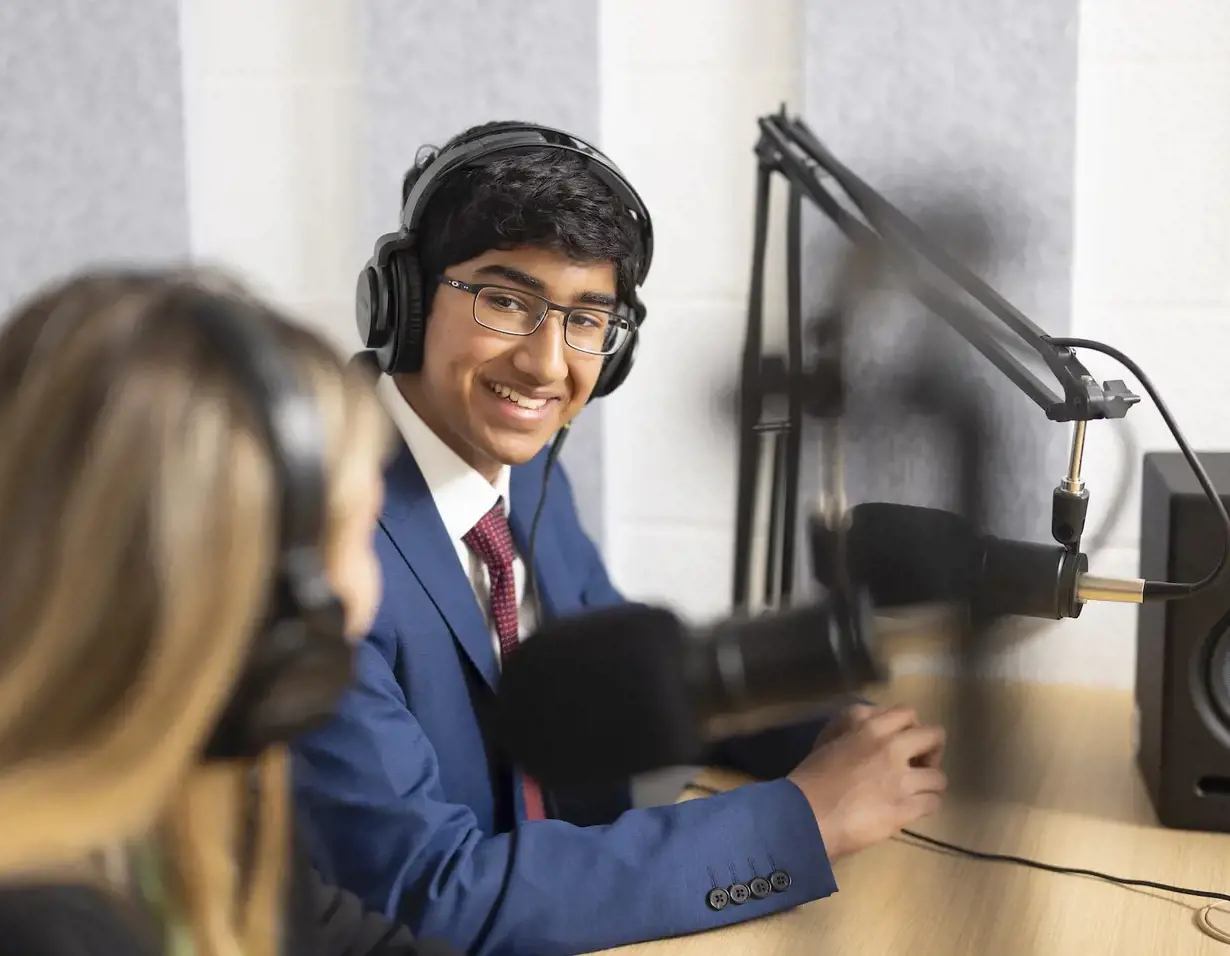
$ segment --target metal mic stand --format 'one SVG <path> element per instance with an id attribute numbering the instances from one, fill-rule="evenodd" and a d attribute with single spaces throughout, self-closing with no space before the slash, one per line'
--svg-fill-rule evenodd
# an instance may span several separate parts
<path id="1" fill-rule="evenodd" d="M 793 593 L 802 437 L 805 415 L 819 423 L 823 456 L 819 510 L 811 522 L 813 563 L 830 568 L 835 593 L 828 595 L 835 608 L 854 600 L 855 586 L 844 573 L 846 503 L 843 484 L 843 420 L 851 387 L 845 360 L 847 324 L 878 278 L 902 259 L 877 231 L 845 210 L 822 186 L 811 148 L 797 156 L 790 144 L 807 140 L 798 127 L 780 116 L 761 119 L 751 291 L 742 366 L 736 544 L 733 603 L 737 610 L 752 609 L 752 550 L 759 476 L 764 455 L 770 460 L 762 600 L 769 609 L 789 601 Z M 1065 547 L 1078 548 L 1087 497 L 1079 477 L 1085 420 L 1123 415 L 1136 399 L 1117 382 L 1098 387 L 1070 352 L 1047 347 L 1046 337 L 1022 316 L 1004 322 L 1046 353 L 1066 390 L 1063 400 L 1049 392 L 977 319 L 967 321 L 962 312 L 952 324 L 1046 410 L 1050 419 L 1076 421 L 1070 471 L 1054 495 L 1053 534 Z M 921 412 L 938 421 L 952 442 L 957 509 L 974 529 L 988 526 L 990 431 L 987 405 L 966 376 L 954 376 L 935 348 L 926 348 L 911 361 L 907 376 L 873 404 L 877 418 Z M 949 836 L 963 844 L 974 832 L 985 799 L 999 784 L 1012 749 L 993 737 L 1002 722 L 997 694 L 983 681 L 958 680 L 942 705 L 958 748 L 951 748 L 946 762 L 955 793 L 974 800 Z M 851 251 L 839 274 L 836 294 L 810 330 L 814 354 L 805 361 L 802 307 L 802 201 L 809 197 L 851 238 Z M 764 354 L 764 295 L 770 185 L 774 172 L 788 179 L 786 356 Z M 953 665 L 958 677 L 983 673 L 993 650 L 988 634 L 997 621 L 979 612 L 976 600 L 958 614 L 952 639 Z M 919 297 L 934 310 L 947 304 L 937 292 Z M 863 196 L 861 208 L 874 207 L 876 200 Z M 896 215 L 880 209 L 880 223 Z"/>
<path id="2" fill-rule="evenodd" d="M 747 328 L 743 355 L 739 410 L 739 458 L 733 603 L 736 609 L 748 609 L 752 599 L 751 561 L 759 477 L 765 456 L 771 463 L 766 523 L 762 602 L 767 609 L 790 603 L 794 588 L 800 467 L 805 414 L 821 420 L 826 451 L 823 507 L 835 516 L 844 513 L 844 495 L 841 487 L 840 418 L 843 407 L 842 361 L 844 337 L 844 316 L 839 302 L 814 328 L 817 356 L 809 368 L 804 365 L 804 333 L 802 313 L 802 190 L 792 182 L 788 202 L 787 227 L 787 352 L 785 356 L 763 354 L 765 254 L 769 221 L 768 208 L 773 161 L 770 154 L 762 152 L 757 185 L 754 250 Z"/>
<path id="3" fill-rule="evenodd" d="M 1122 417 L 1140 399 L 1119 380 L 1098 383 L 1069 348 L 1054 344 L 1051 337 L 976 276 L 928 241 L 917 225 L 834 158 L 801 120 L 788 118 L 783 111 L 760 119 L 753 258 L 740 390 L 738 487 L 732 604 L 737 611 L 752 608 L 752 563 L 759 473 L 766 453 L 771 462 L 762 599 L 767 608 L 788 602 L 794 589 L 799 467 L 804 413 L 821 420 L 828 450 L 821 507 L 836 521 L 845 509 L 840 477 L 840 426 L 845 390 L 842 362 L 845 305 L 841 301 L 819 329 L 824 338 L 817 358 L 804 366 L 801 292 L 802 200 L 808 197 L 857 248 L 866 248 L 912 278 L 912 294 L 985 356 L 1054 422 L 1074 422 L 1068 471 L 1052 494 L 1052 536 L 1069 551 L 1078 552 L 1089 499 L 1081 472 L 1087 421 Z M 775 356 L 764 353 L 764 297 L 770 190 L 774 173 L 785 177 L 790 187 L 787 233 L 787 355 Z M 1039 379 L 1004 342 L 1006 338 L 1038 353 L 1063 390 L 1061 395 Z M 991 319 L 947 293 L 936 280 L 936 274 L 974 299 Z M 829 189 L 834 185 L 846 198 L 844 205 Z"/>
<path id="4" fill-rule="evenodd" d="M 772 608 L 792 592 L 796 523 L 786 517 L 797 509 L 802 417 L 798 410 L 800 391 L 796 384 L 802 356 L 794 347 L 801 338 L 801 286 L 798 282 L 796 263 L 801 240 L 800 194 L 796 187 L 791 190 L 788 231 L 788 353 L 786 357 L 763 355 L 765 262 L 769 220 L 769 203 L 773 165 L 762 155 L 758 171 L 753 260 L 739 402 L 739 444 L 734 583 L 734 608 L 748 610 L 751 599 L 751 562 L 758 482 L 763 458 L 767 454 L 772 464 L 766 534 L 766 549 L 763 580 L 763 604 Z"/>

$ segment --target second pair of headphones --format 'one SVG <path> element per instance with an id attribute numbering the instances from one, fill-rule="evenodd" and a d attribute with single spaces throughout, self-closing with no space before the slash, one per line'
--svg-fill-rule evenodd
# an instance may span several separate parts
<path id="1" fill-rule="evenodd" d="M 461 140 L 438 153 L 416 179 L 402 206 L 400 230 L 378 238 L 373 255 L 360 274 L 356 294 L 356 317 L 359 334 L 365 348 L 373 351 L 380 370 L 387 373 L 412 372 L 421 369 L 427 312 L 426 280 L 417 254 L 418 233 L 425 210 L 443 182 L 456 170 L 471 168 L 510 153 L 553 148 L 583 156 L 588 170 L 608 187 L 636 223 L 641 237 L 643 258 L 627 303 L 635 329 L 619 351 L 607 357 L 591 398 L 609 395 L 626 379 L 632 367 L 645 309 L 636 291 L 648 274 L 653 252 L 652 224 L 648 211 L 637 192 L 612 161 L 592 145 L 569 133 L 535 124 L 509 124 L 490 129 Z"/>
<path id="2" fill-rule="evenodd" d="M 253 639 L 244 667 L 205 747 L 204 758 L 211 761 L 250 759 L 274 744 L 286 744 L 329 720 L 354 678 L 354 650 L 345 636 L 345 609 L 328 580 L 320 545 L 326 519 L 326 477 L 324 424 L 315 399 L 268 323 L 250 314 L 252 308 L 231 297 L 193 289 L 186 293 L 190 298 L 187 310 L 211 345 L 223 356 L 235 381 L 246 394 L 259 437 L 264 444 L 273 467 L 278 520 L 276 564 L 265 617 Z"/>

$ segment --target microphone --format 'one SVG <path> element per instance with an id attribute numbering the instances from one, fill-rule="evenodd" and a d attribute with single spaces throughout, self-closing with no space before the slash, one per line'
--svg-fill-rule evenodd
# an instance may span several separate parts
<path id="1" fill-rule="evenodd" d="M 530 636 L 507 663 L 495 698 L 493 729 L 498 742 L 520 767 L 547 787 L 583 786 L 610 782 L 652 770 L 698 762 L 710 742 L 820 716 L 839 697 L 887 678 L 871 641 L 870 606 L 864 601 L 847 610 L 828 602 L 760 616 L 733 618 L 704 629 L 691 629 L 669 610 L 631 603 L 555 620 Z"/>
<path id="2" fill-rule="evenodd" d="M 866 503 L 855 506 L 846 516 L 846 527 L 838 532 L 817 518 L 812 525 L 814 571 L 817 582 L 830 586 L 844 570 L 836 566 L 829 543 L 836 534 L 845 534 L 844 569 L 852 581 L 866 589 L 876 609 L 919 604 L 959 602 L 988 617 L 1013 616 L 1054 619 L 1079 617 L 1085 603 L 1092 601 L 1141 603 L 1144 599 L 1144 580 L 1108 578 L 1089 574 L 1087 555 L 1056 544 L 1035 543 L 977 534 L 971 524 L 960 515 L 941 510 L 893 503 Z"/>
<path id="3" fill-rule="evenodd" d="M 653 770 L 698 762 L 712 742 L 822 716 L 836 700 L 888 679 L 890 659 L 951 642 L 934 624 L 877 628 L 872 609 L 948 603 L 963 605 L 982 617 L 1017 616 L 1057 619 L 1077 616 L 1088 601 L 1142 601 L 1144 582 L 1090 576 L 1087 556 L 1060 546 L 979 535 L 964 517 L 943 510 L 889 503 L 866 503 L 849 510 L 838 528 L 817 517 L 811 527 L 814 577 L 830 591 L 825 602 L 754 616 L 736 616 L 705 628 L 690 628 L 667 609 L 631 603 L 553 620 L 531 635 L 506 664 L 491 713 L 493 738 L 511 759 L 547 787 L 587 786 L 611 782 Z"/>

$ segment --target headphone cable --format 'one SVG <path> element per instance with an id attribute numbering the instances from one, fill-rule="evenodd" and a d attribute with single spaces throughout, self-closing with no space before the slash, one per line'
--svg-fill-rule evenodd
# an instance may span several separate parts
<path id="1" fill-rule="evenodd" d="M 541 619 L 543 609 L 538 589 L 535 565 L 535 546 L 539 524 L 545 505 L 551 472 L 559 456 L 571 426 L 570 422 L 562 426 L 554 439 L 550 448 L 544 470 L 540 494 L 532 521 L 525 561 L 527 581 L 526 591 L 532 598 L 536 616 Z"/>
<path id="2" fill-rule="evenodd" d="M 535 547 L 538 528 L 545 504 L 551 472 L 559 456 L 571 425 L 571 421 L 562 427 L 554 439 L 549 451 L 544 470 L 541 489 L 532 522 L 525 559 L 526 575 L 526 592 L 531 598 L 537 623 L 540 627 L 545 616 L 545 610 L 539 594 L 535 566 Z M 544 790 L 543 797 L 553 817 L 560 817 L 559 807 L 554 793 L 549 790 Z"/>

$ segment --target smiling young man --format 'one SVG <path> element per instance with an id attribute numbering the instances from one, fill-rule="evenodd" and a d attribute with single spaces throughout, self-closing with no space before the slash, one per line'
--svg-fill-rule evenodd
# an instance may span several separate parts
<path id="1" fill-rule="evenodd" d="M 540 247 L 489 250 L 469 260 L 441 267 L 431 321 L 427 323 L 424 352 L 431 357 L 420 373 L 396 375 L 396 387 L 414 413 L 450 450 L 494 486 L 511 464 L 523 464 L 534 458 L 561 427 L 571 422 L 588 401 L 608 353 L 618 350 L 632 333 L 632 323 L 617 312 L 616 269 L 612 262 L 572 261 L 567 254 Z M 549 316 L 567 314 L 566 321 L 545 321 Z"/>
<path id="2" fill-rule="evenodd" d="M 544 616 L 570 614 L 622 601 L 580 525 L 566 474 L 558 465 L 548 472 L 550 442 L 595 395 L 610 390 L 611 372 L 635 335 L 636 293 L 648 255 L 648 224 L 632 215 L 618 180 L 567 136 L 496 123 L 465 133 L 409 171 L 403 190 L 403 234 L 382 239 L 362 283 L 360 324 L 388 371 L 379 383 L 405 444 L 387 475 L 386 503 L 376 543 L 382 566 L 384 603 L 358 657 L 356 685 L 334 722 L 296 747 L 296 789 L 320 868 L 374 907 L 474 954 L 569 956 L 642 940 L 690 933 L 770 914 L 835 892 L 831 861 L 882 840 L 936 808 L 945 780 L 937 765 L 943 732 L 920 725 L 910 711 L 851 708 L 818 741 L 812 728 L 790 762 L 774 772 L 764 759 L 743 761 L 757 775 L 790 774 L 708 799 L 667 807 L 627 810 L 627 795 L 543 793 L 534 781 L 505 763 L 484 733 L 482 716 L 506 659 Z M 535 589 L 527 590 L 525 561 L 540 500 L 541 517 L 533 552 Z M 744 756 L 764 757 L 760 742 L 748 741 Z"/>

